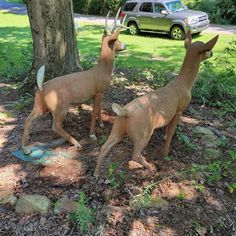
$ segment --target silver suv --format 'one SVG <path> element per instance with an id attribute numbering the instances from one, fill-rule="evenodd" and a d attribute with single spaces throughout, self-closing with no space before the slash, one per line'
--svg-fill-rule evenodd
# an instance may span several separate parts
<path id="1" fill-rule="evenodd" d="M 166 33 L 170 34 L 171 38 L 179 40 L 184 39 L 185 33 L 188 30 L 190 30 L 192 34 L 196 34 L 207 28 L 209 25 L 209 21 L 207 13 L 199 11 L 194 11 L 189 9 L 179 0 L 128 0 L 124 5 L 121 12 L 120 16 L 123 17 L 127 16 L 125 21 L 125 25 L 129 27 L 130 34 L 135 35 L 139 33 L 139 31 L 146 31 L 151 32 Z"/>

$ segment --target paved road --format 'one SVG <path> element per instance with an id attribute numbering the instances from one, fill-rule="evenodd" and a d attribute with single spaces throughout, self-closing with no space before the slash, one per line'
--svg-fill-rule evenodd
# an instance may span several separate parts
<path id="1" fill-rule="evenodd" d="M 22 4 L 17 4 L 5 2 L 4 0 L 0 0 L 0 10 L 5 10 L 11 13 L 18 14 L 27 14 L 26 6 Z M 210 24 L 210 27 L 204 31 L 207 32 L 223 34 L 235 34 L 236 36 L 236 26 L 230 25 L 222 25 Z M 84 21 L 93 22 L 97 24 L 104 24 L 104 17 L 87 15 L 77 14 L 75 14 L 75 17 L 76 21 Z M 108 22 L 109 24 L 109 21 L 113 21 L 111 17 Z"/>

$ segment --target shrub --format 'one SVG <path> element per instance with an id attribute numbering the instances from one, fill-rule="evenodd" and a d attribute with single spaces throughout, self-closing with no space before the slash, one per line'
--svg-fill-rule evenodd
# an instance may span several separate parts
<path id="1" fill-rule="evenodd" d="M 74 10 L 75 12 L 85 14 L 106 15 L 109 10 L 110 10 L 113 15 L 116 11 L 117 11 L 120 6 L 124 4 L 125 0 L 73 0 Z"/>
<path id="2" fill-rule="evenodd" d="M 230 24 L 235 24 L 236 22 L 236 4 L 235 0 L 184 0 L 184 3 L 191 9 L 203 11 L 208 13 L 210 21 L 213 23 Z"/>

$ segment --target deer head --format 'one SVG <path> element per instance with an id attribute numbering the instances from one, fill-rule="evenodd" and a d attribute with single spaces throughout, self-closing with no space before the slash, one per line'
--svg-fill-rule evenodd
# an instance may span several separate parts
<path id="1" fill-rule="evenodd" d="M 114 21 L 112 25 L 108 27 L 108 23 L 107 23 L 110 12 L 110 10 L 108 13 L 105 20 L 105 24 L 104 31 L 103 40 L 107 40 L 109 47 L 110 48 L 116 52 L 125 50 L 126 49 L 126 45 L 120 42 L 118 38 L 120 32 L 122 28 L 127 28 L 124 24 L 126 18 L 125 16 L 120 24 L 118 22 L 118 17 L 120 12 L 120 8 L 119 8 Z"/>
<path id="2" fill-rule="evenodd" d="M 218 39 L 219 35 L 216 36 L 210 40 L 206 43 L 199 41 L 192 43 L 192 39 L 190 31 L 189 30 L 186 34 L 185 39 L 185 44 L 184 44 L 187 51 L 187 53 L 192 54 L 192 56 L 199 57 L 200 61 L 202 61 L 212 57 L 213 53 L 211 50 L 212 50 L 216 43 Z"/>

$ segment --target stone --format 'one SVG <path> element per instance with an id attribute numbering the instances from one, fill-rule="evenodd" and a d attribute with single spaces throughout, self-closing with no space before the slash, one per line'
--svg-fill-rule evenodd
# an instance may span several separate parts
<path id="1" fill-rule="evenodd" d="M 210 129 L 205 127 L 197 126 L 194 128 L 194 132 L 198 134 L 209 135 L 214 135 L 213 131 Z"/>
<path id="2" fill-rule="evenodd" d="M 205 157 L 211 159 L 216 159 L 220 157 L 221 156 L 221 152 L 219 150 L 211 148 L 207 148 L 206 150 L 205 148 L 204 155 Z"/>
<path id="3" fill-rule="evenodd" d="M 210 134 L 212 135 L 206 135 L 202 136 L 201 140 L 203 144 L 207 147 L 218 147 L 220 145 L 220 141 L 216 135 L 214 134 Z"/>
<path id="4" fill-rule="evenodd" d="M 54 212 L 55 214 L 68 213 L 74 213 L 76 212 L 77 204 L 76 202 L 70 199 L 64 198 L 62 198 L 58 200 L 55 204 L 54 208 Z"/>
<path id="5" fill-rule="evenodd" d="M 167 207 L 168 207 L 169 203 L 167 201 L 160 197 L 156 196 L 151 196 L 148 204 L 149 207 L 155 207 L 163 209 Z"/>
<path id="6" fill-rule="evenodd" d="M 17 198 L 13 193 L 14 192 L 7 191 L 3 191 L 1 192 L 0 193 L 0 204 L 9 204 L 13 206 L 15 205 L 18 199 Z"/>
<path id="7" fill-rule="evenodd" d="M 18 201 L 15 208 L 16 212 L 20 214 L 29 213 L 39 213 L 43 215 L 48 213 L 49 210 L 51 205 L 51 201 L 45 196 L 37 195 L 38 194 L 32 195 L 27 195 L 25 194 L 21 196 Z"/>
<path id="8" fill-rule="evenodd" d="M 141 208 L 147 208 L 152 207 L 164 209 L 164 208 L 168 207 L 169 203 L 167 201 L 160 197 L 152 195 L 144 206 L 141 202 L 139 204 L 135 199 L 131 199 L 129 203 L 129 205 L 131 208 L 132 209 L 137 210 Z"/>

